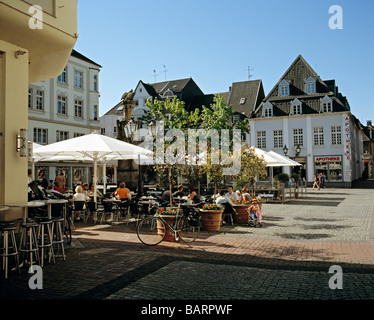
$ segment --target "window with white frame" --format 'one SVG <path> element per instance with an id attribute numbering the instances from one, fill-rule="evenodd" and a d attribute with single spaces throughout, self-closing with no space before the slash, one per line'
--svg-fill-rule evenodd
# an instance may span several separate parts
<path id="1" fill-rule="evenodd" d="M 57 103 L 57 113 L 62 115 L 66 115 L 67 113 L 67 98 L 64 96 L 58 96 Z"/>
<path id="2" fill-rule="evenodd" d="M 33 131 L 33 142 L 41 144 L 47 144 L 48 142 L 48 129 L 38 128 L 34 128 Z"/>
<path id="3" fill-rule="evenodd" d="M 299 145 L 299 146 L 303 146 L 303 129 L 301 128 L 296 128 L 298 129 L 293 129 L 293 139 L 294 145 L 295 147 Z"/>
<path id="4" fill-rule="evenodd" d="M 315 127 L 313 128 L 314 134 L 314 145 L 317 146 L 324 145 L 324 136 L 323 127 Z"/>
<path id="5" fill-rule="evenodd" d="M 257 147 L 260 148 L 266 148 L 266 131 L 257 131 Z"/>
<path id="6" fill-rule="evenodd" d="M 66 68 L 64 68 L 63 72 L 57 77 L 57 81 L 62 83 L 66 83 Z"/>
<path id="7" fill-rule="evenodd" d="M 300 100 L 296 99 L 291 102 L 291 114 L 294 115 L 301 115 L 302 113 L 302 104 Z"/>
<path id="8" fill-rule="evenodd" d="M 44 111 L 44 91 L 38 90 L 36 92 L 36 110 L 42 111 L 43 109 Z"/>
<path id="9" fill-rule="evenodd" d="M 97 92 L 98 90 L 98 77 L 99 76 L 95 75 L 93 77 L 93 91 Z"/>
<path id="10" fill-rule="evenodd" d="M 74 75 L 74 86 L 78 88 L 83 88 L 83 72 L 75 70 Z"/>
<path id="11" fill-rule="evenodd" d="M 67 131 L 63 131 L 57 130 L 56 133 L 56 142 L 63 141 L 69 139 L 69 132 Z"/>
<path id="12" fill-rule="evenodd" d="M 93 107 L 93 120 L 98 120 L 98 107 L 99 106 L 95 105 Z"/>
<path id="13" fill-rule="evenodd" d="M 279 96 L 289 96 L 290 94 L 289 88 L 289 84 L 286 80 L 282 80 L 278 87 L 279 91 L 278 90 Z"/>
<path id="14" fill-rule="evenodd" d="M 328 113 L 333 111 L 332 106 L 332 99 L 327 96 L 325 96 L 321 101 L 321 112 L 324 113 Z"/>
<path id="15" fill-rule="evenodd" d="M 342 139 L 341 126 L 331 126 L 331 137 L 332 145 L 341 145 L 342 143 Z"/>
<path id="16" fill-rule="evenodd" d="M 283 131 L 281 130 L 274 130 L 273 132 L 274 148 L 282 148 L 283 146 Z"/>
<path id="17" fill-rule="evenodd" d="M 84 133 L 80 133 L 74 132 L 73 136 L 74 134 L 74 138 L 86 135 Z"/>
<path id="18" fill-rule="evenodd" d="M 309 77 L 305 82 L 305 92 L 308 94 L 316 93 L 316 81 L 311 77 Z"/>
<path id="19" fill-rule="evenodd" d="M 263 117 L 272 117 L 273 115 L 273 105 L 269 102 L 267 101 L 263 106 Z"/>
<path id="20" fill-rule="evenodd" d="M 75 100 L 74 111 L 75 109 L 74 113 L 75 117 L 82 118 L 83 118 L 83 101 L 75 99 L 77 100 Z"/>
<path id="21" fill-rule="evenodd" d="M 30 88 L 28 90 L 28 107 L 29 109 L 33 109 L 33 90 L 34 89 Z"/>

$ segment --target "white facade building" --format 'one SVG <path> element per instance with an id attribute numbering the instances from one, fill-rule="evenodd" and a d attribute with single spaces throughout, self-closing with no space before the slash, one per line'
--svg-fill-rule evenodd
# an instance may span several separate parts
<path id="1" fill-rule="evenodd" d="M 62 74 L 58 77 L 35 83 L 29 85 L 29 97 L 28 134 L 29 140 L 39 144 L 44 145 L 64 140 L 91 133 L 100 129 L 99 122 L 99 74 L 101 66 L 74 50 L 73 50 L 66 66 Z M 45 171 L 46 175 L 49 180 L 54 180 L 57 169 L 52 164 L 47 165 L 43 163 L 43 167 L 49 167 Z M 65 171 L 68 179 L 70 178 L 69 185 L 71 185 L 73 171 L 64 165 L 64 168 L 59 168 Z M 79 170 L 86 180 L 89 176 L 86 169 Z"/>
<path id="2" fill-rule="evenodd" d="M 249 144 L 265 150 L 273 150 L 281 155 L 288 149 L 287 156 L 302 164 L 301 168 L 296 167 L 292 168 L 284 167 L 283 172 L 289 173 L 294 172 L 298 173 L 307 181 L 308 185 L 312 185 L 314 174 L 324 173 L 327 186 L 344 187 L 350 187 L 353 181 L 362 177 L 364 167 L 363 158 L 363 142 L 365 136 L 359 122 L 352 114 L 346 98 L 339 93 L 334 80 L 323 81 L 300 55 L 289 68 L 255 111 L 250 120 L 250 129 Z M 296 149 L 300 150 L 299 154 Z"/>

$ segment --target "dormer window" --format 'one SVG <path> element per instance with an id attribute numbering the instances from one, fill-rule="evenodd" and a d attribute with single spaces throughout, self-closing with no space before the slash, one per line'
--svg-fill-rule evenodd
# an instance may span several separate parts
<path id="1" fill-rule="evenodd" d="M 321 112 L 324 113 L 329 113 L 333 111 L 332 104 L 332 99 L 327 96 L 325 96 L 321 101 Z"/>
<path id="2" fill-rule="evenodd" d="M 296 99 L 291 102 L 291 107 L 290 114 L 293 115 L 301 115 L 302 113 L 302 104 L 300 100 Z"/>
<path id="3" fill-rule="evenodd" d="M 305 82 L 305 92 L 308 94 L 316 93 L 316 81 L 311 77 L 309 77 Z"/>
<path id="4" fill-rule="evenodd" d="M 245 104 L 246 98 L 241 98 L 240 101 L 240 105 L 241 105 Z"/>
<path id="5" fill-rule="evenodd" d="M 266 102 L 263 106 L 263 117 L 272 117 L 273 115 L 273 106 L 270 102 Z"/>
<path id="6" fill-rule="evenodd" d="M 279 87 L 279 96 L 288 96 L 290 95 L 289 88 L 289 84 L 286 80 L 282 80 L 281 83 L 280 82 L 278 89 Z"/>

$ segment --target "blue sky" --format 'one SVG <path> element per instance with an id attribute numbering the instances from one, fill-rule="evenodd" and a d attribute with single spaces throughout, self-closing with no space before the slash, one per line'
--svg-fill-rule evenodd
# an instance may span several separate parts
<path id="1" fill-rule="evenodd" d="M 366 120 L 374 120 L 374 104 L 370 94 L 374 87 L 374 36 L 374 1 L 353 0 L 316 0 L 312 1 L 298 0 L 265 0 L 261 1 L 241 0 L 224 1 L 220 0 L 145 0 L 141 1 L 101 0 L 78 0 L 78 38 L 75 49 L 103 66 L 100 75 L 100 116 L 118 103 L 124 92 L 135 88 L 139 80 L 149 83 L 155 82 L 154 71 L 156 70 L 156 82 L 192 77 L 205 94 L 226 92 L 233 82 L 248 80 L 248 66 L 251 67 L 252 80 L 262 79 L 266 95 L 270 90 L 300 53 L 323 80 L 335 79 L 340 92 L 347 97 L 353 114 L 366 126 Z M 333 16 L 328 12 L 331 5 L 339 5 L 343 10 L 343 29 L 329 29 L 329 19 Z"/>

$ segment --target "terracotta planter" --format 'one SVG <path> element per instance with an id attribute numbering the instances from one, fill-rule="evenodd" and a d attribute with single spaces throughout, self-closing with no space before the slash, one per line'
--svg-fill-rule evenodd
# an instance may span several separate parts
<path id="1" fill-rule="evenodd" d="M 251 205 L 234 205 L 235 211 L 236 209 L 236 213 L 234 216 L 234 222 L 240 224 L 248 224 L 249 220 L 249 214 L 247 210 L 250 206 Z M 258 202 L 261 212 L 262 210 L 262 202 Z"/>
<path id="2" fill-rule="evenodd" d="M 175 233 L 170 229 L 168 225 L 166 225 L 166 230 L 164 230 L 164 226 L 158 221 L 157 220 L 157 224 L 158 234 L 161 239 L 163 235 L 166 231 L 166 233 L 165 237 L 163 241 L 166 241 L 175 242 Z M 174 215 L 161 215 L 161 216 L 169 225 L 174 226 L 176 218 L 176 216 Z"/>
<path id="3" fill-rule="evenodd" d="M 234 205 L 234 209 L 236 210 L 236 214 L 234 216 L 234 222 L 240 224 L 248 224 L 249 216 L 247 210 L 249 207 L 249 205 Z"/>
<path id="4" fill-rule="evenodd" d="M 201 214 L 202 229 L 206 231 L 219 231 L 221 223 L 223 210 L 200 210 Z"/>

